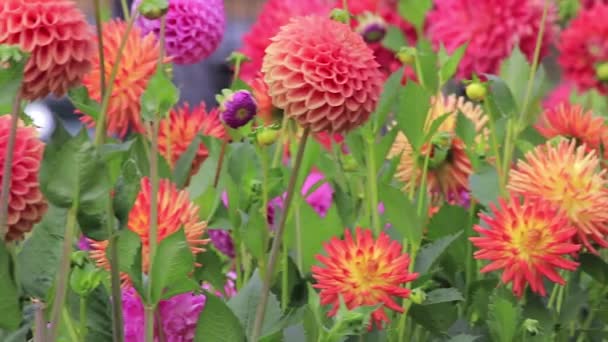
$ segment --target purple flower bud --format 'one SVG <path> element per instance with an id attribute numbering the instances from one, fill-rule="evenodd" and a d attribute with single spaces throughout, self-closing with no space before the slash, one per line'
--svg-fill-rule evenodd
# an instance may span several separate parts
<path id="1" fill-rule="evenodd" d="M 234 245 L 231 237 L 229 231 L 218 229 L 209 229 L 208 234 L 213 244 L 216 248 L 218 250 L 224 254 L 231 258 L 235 257 Z"/>
<path id="2" fill-rule="evenodd" d="M 385 22 L 382 17 L 373 14 L 366 11 L 362 16 L 358 18 L 359 23 L 356 30 L 363 38 L 366 43 L 375 43 L 379 42 L 383 39 L 386 34 L 387 30 L 387 26 Z"/>
<path id="3" fill-rule="evenodd" d="M 240 90 L 235 92 L 229 91 L 224 91 L 224 96 L 220 102 L 220 118 L 223 123 L 229 127 L 235 129 L 243 126 L 253 119 L 257 112 L 257 105 L 253 95 L 248 91 L 244 90 Z"/>

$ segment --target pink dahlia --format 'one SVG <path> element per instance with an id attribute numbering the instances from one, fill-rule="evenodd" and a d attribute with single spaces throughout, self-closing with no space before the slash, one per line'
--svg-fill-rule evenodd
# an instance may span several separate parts
<path id="1" fill-rule="evenodd" d="M 169 0 L 169 7 L 166 17 L 165 45 L 168 55 L 172 57 L 172 61 L 177 64 L 194 64 L 208 57 L 218 48 L 223 37 L 225 28 L 225 19 L 224 2 L 220 0 Z M 160 33 L 160 20 L 150 20 L 140 16 L 137 20 L 137 24 L 141 29 L 144 35 L 153 32 L 157 37 Z M 133 6 L 135 10 L 142 0 L 136 0 Z"/>
<path id="2" fill-rule="evenodd" d="M 460 46 L 469 42 L 465 55 L 459 66 L 457 76 L 461 78 L 470 78 L 471 74 L 498 73 L 501 61 L 508 57 L 517 45 L 528 59 L 532 59 L 543 11 L 544 1 L 538 0 L 442 0 L 434 2 L 434 7 L 427 17 L 428 31 L 436 50 L 442 43 L 450 54 Z M 548 47 L 555 37 L 557 32 L 557 27 L 555 23 L 557 16 L 555 8 L 552 4 L 546 22 L 541 49 L 541 58 L 548 53 Z"/>
<path id="3" fill-rule="evenodd" d="M 91 66 L 91 59 L 95 51 L 92 32 L 83 14 L 72 1 L 62 0 L 2 0 L 0 4 L 0 44 L 19 45 L 21 49 L 31 54 L 26 65 L 22 87 L 22 95 L 25 99 L 32 100 L 42 98 L 52 93 L 59 97 L 65 95 L 70 88 L 80 83 L 84 74 L 88 72 Z"/>
<path id="4" fill-rule="evenodd" d="M 40 190 L 38 175 L 44 149 L 44 145 L 38 138 L 35 128 L 31 127 L 24 127 L 20 124 L 17 131 L 10 177 L 8 212 L 8 232 L 5 238 L 7 241 L 20 240 L 24 234 L 31 231 L 35 223 L 39 222 L 47 209 L 47 205 Z M 0 119 L 0 170 L 3 170 L 6 156 L 11 120 L 10 115 L 2 115 Z M 4 176 L 0 172 L 0 185 Z"/>
<path id="5" fill-rule="evenodd" d="M 242 65 L 240 73 L 240 77 L 247 81 L 252 80 L 261 68 L 265 50 L 271 42 L 271 38 L 279 32 L 279 28 L 290 22 L 290 19 L 297 16 L 313 14 L 327 15 L 331 9 L 333 1 L 327 0 L 268 0 L 264 5 L 255 23 L 247 34 L 243 38 L 243 46 L 241 51 L 249 57 L 251 61 Z"/>
<path id="6" fill-rule="evenodd" d="M 594 88 L 604 94 L 608 94 L 608 85 L 605 75 L 598 74 L 598 65 L 605 65 L 608 61 L 608 21 L 605 20 L 608 13 L 608 5 L 599 4 L 590 9 L 583 10 L 571 21 L 569 27 L 562 32 L 559 45 L 560 55 L 558 61 L 563 69 L 565 77 L 569 80 L 574 82 L 580 91 L 585 91 Z"/>
<path id="7" fill-rule="evenodd" d="M 265 80 L 269 87 L 269 93 L 275 106 L 284 110 L 285 114 L 293 118 L 304 128 L 309 128 L 312 132 L 327 131 L 333 133 L 344 133 L 361 125 L 367 120 L 374 109 L 382 88 L 383 76 L 371 50 L 359 35 L 346 25 L 323 16 L 307 16 L 294 19 L 287 25 L 283 26 L 266 50 L 262 70 Z"/>
<path id="8" fill-rule="evenodd" d="M 569 104 L 570 100 L 570 94 L 574 91 L 574 87 L 572 82 L 562 82 L 549 93 L 542 103 L 543 109 L 547 110 L 552 109 L 561 105 Z"/>

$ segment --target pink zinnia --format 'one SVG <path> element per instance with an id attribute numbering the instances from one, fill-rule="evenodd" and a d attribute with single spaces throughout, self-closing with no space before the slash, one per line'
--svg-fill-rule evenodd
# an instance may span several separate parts
<path id="1" fill-rule="evenodd" d="M 599 79 L 596 75 L 596 67 L 600 64 L 608 62 L 608 22 L 606 18 L 608 15 L 608 5 L 599 4 L 592 8 L 581 11 L 576 18 L 571 21 L 569 27 L 564 30 L 561 35 L 559 49 L 560 50 L 559 63 L 562 67 L 566 78 L 574 82 L 580 91 L 584 91 L 595 88 L 600 92 L 604 94 L 608 94 L 608 83 Z"/>
<path id="2" fill-rule="evenodd" d="M 509 56 L 517 45 L 528 58 L 532 59 L 543 11 L 544 1 L 536 0 L 442 0 L 434 2 L 434 7 L 427 17 L 428 31 L 436 50 L 442 43 L 450 53 L 465 43 L 470 42 L 465 55 L 459 66 L 457 76 L 461 78 L 470 78 L 471 74 L 497 73 L 501 62 Z M 557 28 L 555 24 L 556 16 L 555 7 L 551 6 L 546 22 L 541 51 L 541 58 L 548 53 L 548 46 L 554 40 Z"/>

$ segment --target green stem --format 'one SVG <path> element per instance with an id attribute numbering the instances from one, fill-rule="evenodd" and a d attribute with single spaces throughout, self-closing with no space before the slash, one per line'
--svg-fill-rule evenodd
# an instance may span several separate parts
<path id="1" fill-rule="evenodd" d="M 68 279 L 70 271 L 70 263 L 76 227 L 76 217 L 78 209 L 78 203 L 76 200 L 68 211 L 65 231 L 59 273 L 57 274 L 55 288 L 55 295 L 51 315 L 50 329 L 48 335 L 48 341 L 57 341 L 58 329 L 60 323 L 62 311 L 64 307 L 67 291 Z"/>
<path id="2" fill-rule="evenodd" d="M 465 274 L 465 283 L 467 287 L 472 283 L 475 273 L 474 266 L 473 249 L 472 245 L 469 241 L 467 244 L 467 258 Z M 469 218 L 468 223 L 466 229 L 466 236 L 467 242 L 469 237 L 473 236 L 473 225 L 476 203 L 472 200 L 470 204 L 469 211 Z"/>
<path id="3" fill-rule="evenodd" d="M 416 72 L 418 79 L 419 82 L 422 87 L 422 88 L 426 88 L 425 86 L 424 77 L 423 77 L 421 65 L 419 59 L 419 57 L 416 53 L 415 60 L 415 66 Z"/>
<path id="4" fill-rule="evenodd" d="M 148 304 L 145 309 L 146 335 L 146 342 L 154 342 L 154 317 L 155 303 L 150 305 L 152 298 L 152 292 L 153 276 L 152 271 L 158 243 L 158 190 L 159 186 L 158 165 L 158 139 L 159 121 L 156 116 L 152 124 L 152 145 L 150 159 L 150 181 L 151 185 L 150 204 L 150 220 L 149 243 L 149 258 L 148 279 L 147 294 Z"/>
<path id="5" fill-rule="evenodd" d="M 403 312 L 400 317 L 398 325 L 398 341 L 405 341 L 404 336 L 405 338 L 405 329 L 407 318 L 407 314 L 412 304 L 411 299 L 404 299 L 403 304 Z M 409 267 L 409 273 L 413 272 L 414 266 L 418 251 L 418 247 L 412 244 L 411 253 L 410 255 L 411 259 Z M 411 289 L 411 282 L 406 284 L 406 288 Z"/>
<path id="6" fill-rule="evenodd" d="M 296 251 L 295 249 L 297 267 L 301 271 L 303 266 L 302 246 L 302 242 L 301 219 L 301 215 L 300 206 L 295 207 L 295 227 Z"/>
<path id="7" fill-rule="evenodd" d="M 565 289 L 566 285 L 562 285 L 564 286 L 560 286 L 559 291 L 557 298 L 556 309 L 559 315 L 560 312 L 561 314 L 561 310 L 565 292 Z"/>
<path id="8" fill-rule="evenodd" d="M 46 322 L 44 310 L 45 308 L 45 304 L 38 300 L 33 300 L 34 308 L 34 321 L 33 342 L 46 342 Z"/>
<path id="9" fill-rule="evenodd" d="M 484 107 L 486 114 L 489 118 L 488 122 L 490 127 L 491 143 L 494 155 L 496 159 L 495 161 L 496 167 L 497 172 L 499 180 L 499 184 L 506 184 L 504 179 L 504 175 L 502 171 L 502 165 L 500 153 L 498 140 L 496 123 L 494 120 L 491 109 L 487 101 L 484 101 Z M 505 188 L 501 186 L 500 188 L 500 192 L 502 196 L 506 196 L 506 192 Z"/>
<path id="10" fill-rule="evenodd" d="M 307 141 L 310 134 L 310 128 L 306 128 L 301 139 L 298 149 L 293 169 L 288 186 L 287 193 L 287 197 L 284 206 L 284 210 L 281 217 L 281 222 L 277 230 L 272 245 L 268 265 L 267 273 L 263 283 L 261 297 L 257 307 L 254 325 L 251 334 L 251 341 L 256 342 L 260 334 L 264 318 L 275 267 L 277 262 L 280 247 L 282 240 L 289 211 L 295 192 L 295 187 L 302 161 Z"/>
<path id="11" fill-rule="evenodd" d="M 284 114 L 282 121 L 278 139 L 277 140 L 278 143 L 276 148 L 275 151 L 272 162 L 272 168 L 276 168 L 279 164 L 280 160 L 284 147 L 284 145 L 287 139 L 286 131 L 287 131 L 288 120 L 288 116 Z"/>
<path id="12" fill-rule="evenodd" d="M 367 139 L 367 173 L 368 179 L 369 201 L 370 210 L 372 223 L 371 225 L 376 235 L 379 235 L 381 231 L 379 215 L 378 208 L 378 197 L 377 176 L 376 167 L 374 139 Z"/>
<path id="13" fill-rule="evenodd" d="M 430 160 L 431 150 L 425 156 L 422 172 L 421 181 L 419 192 L 417 207 L 417 213 L 418 217 L 423 217 L 422 209 L 424 208 L 424 196 L 426 193 L 426 185 L 428 172 L 428 168 Z"/>
<path id="14" fill-rule="evenodd" d="M 552 309 L 555 302 L 560 285 L 556 284 L 555 284 L 551 292 L 551 293 L 547 306 L 547 308 L 551 310 Z"/>
<path id="15" fill-rule="evenodd" d="M 86 297 L 82 296 L 80 296 L 79 303 L 79 313 L 80 333 L 81 341 L 86 342 L 87 330 L 86 308 Z"/>
<path id="16" fill-rule="evenodd" d="M 123 13 L 124 19 L 128 21 L 130 17 L 130 13 L 128 5 L 126 0 L 121 0 L 121 4 Z"/>
<path id="17" fill-rule="evenodd" d="M 286 244 L 282 244 L 282 262 L 281 293 L 281 307 L 284 313 L 286 310 L 289 299 L 288 288 L 288 252 Z"/>
<path id="18" fill-rule="evenodd" d="M 155 310 L 155 306 L 153 305 L 144 305 L 145 330 L 145 341 L 148 342 L 152 342 L 154 341 L 154 337 L 155 315 L 154 316 Z"/>
<path id="19" fill-rule="evenodd" d="M 77 334 L 73 323 L 67 308 L 63 307 L 61 312 L 63 320 L 64 323 L 69 336 L 71 341 L 77 342 L 81 339 L 78 338 L 78 334 Z"/>
<path id="20" fill-rule="evenodd" d="M 223 139 L 220 151 L 220 153 L 217 166 L 215 172 L 213 183 L 213 188 L 217 188 L 219 181 L 220 176 L 222 167 L 223 167 L 223 163 L 225 156 L 228 143 L 228 139 L 227 137 Z"/>
<path id="21" fill-rule="evenodd" d="M 516 136 L 515 131 L 517 127 L 514 127 L 515 121 L 513 120 L 509 120 L 506 127 L 507 131 L 506 134 L 504 152 L 502 168 L 502 176 L 503 174 L 502 182 L 504 182 L 500 184 L 500 189 L 505 188 L 508 181 L 509 170 L 510 170 L 512 158 Z"/>
<path id="22" fill-rule="evenodd" d="M 589 329 L 594 318 L 595 313 L 592 308 L 593 307 L 589 307 L 589 311 L 590 311 L 586 319 L 583 324 L 581 331 L 576 341 L 577 342 L 581 342 L 585 341 L 586 334 L 586 330 L 588 330 Z"/>
<path id="23" fill-rule="evenodd" d="M 343 9 L 348 13 L 349 13 L 347 20 L 347 24 L 350 28 L 351 24 L 351 21 L 350 14 L 348 6 L 348 1 L 346 0 L 342 0 Z"/>
<path id="24" fill-rule="evenodd" d="M 18 91 L 13 101 L 13 103 L 10 120 L 10 127 L 5 158 L 2 172 L 2 181 L 0 197 L 0 242 L 5 240 L 5 238 L 8 232 L 8 210 L 11 176 L 13 164 L 14 151 L 21 101 L 21 96 L 20 91 Z"/>

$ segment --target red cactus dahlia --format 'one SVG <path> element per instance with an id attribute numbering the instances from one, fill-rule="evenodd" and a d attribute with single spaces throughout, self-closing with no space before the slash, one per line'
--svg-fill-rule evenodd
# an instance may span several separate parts
<path id="1" fill-rule="evenodd" d="M 168 180 L 162 179 L 159 184 L 158 199 L 158 233 L 157 238 L 159 243 L 167 237 L 183 228 L 189 246 L 194 255 L 205 250 L 203 246 L 208 243 L 208 239 L 203 239 L 202 236 L 206 229 L 206 222 L 199 221 L 198 214 L 199 208 L 190 201 L 188 192 L 179 190 Z M 127 228 L 140 236 L 142 243 L 142 271 L 148 274 L 149 266 L 149 244 L 150 206 L 151 184 L 149 178 L 142 178 L 141 183 L 141 188 L 129 215 Z M 90 254 L 92 259 L 96 260 L 97 264 L 107 269 L 109 265 L 106 254 L 107 241 L 96 241 L 90 240 L 91 248 Z"/>
<path id="2" fill-rule="evenodd" d="M 501 61 L 509 56 L 517 44 L 530 61 L 533 56 L 545 1 L 530 0 L 435 0 L 433 9 L 427 17 L 428 27 L 428 32 L 436 48 L 442 43 L 450 53 L 463 44 L 469 43 L 466 53 L 459 66 L 457 76 L 461 78 L 468 78 L 474 73 L 497 73 Z M 549 45 L 556 35 L 557 27 L 554 23 L 557 18 L 555 8 L 551 5 L 544 32 L 541 53 L 541 57 L 547 54 Z"/>
<path id="3" fill-rule="evenodd" d="M 217 108 L 207 114 L 204 103 L 201 104 L 197 107 L 191 108 L 187 103 L 179 109 L 173 109 L 167 118 L 161 120 L 159 128 L 159 151 L 166 159 L 171 167 L 173 168 L 181 156 L 188 148 L 198 134 L 215 137 L 219 139 L 225 138 L 226 132 L 220 121 Z M 204 144 L 201 144 L 194 159 L 191 172 L 196 173 L 201 164 L 205 161 L 209 153 Z"/>
<path id="4" fill-rule="evenodd" d="M 146 88 L 148 82 L 156 70 L 160 52 L 160 47 L 153 34 L 142 36 L 138 27 L 133 27 L 128 37 L 110 98 L 107 114 L 107 128 L 108 134 L 115 134 L 123 138 L 131 128 L 138 132 L 145 132 L 140 118 L 140 98 Z M 104 70 L 106 82 L 110 79 L 110 75 L 119 46 L 127 27 L 126 23 L 118 20 L 113 20 L 103 25 L 103 43 L 104 53 L 106 57 Z M 93 70 L 84 78 L 83 82 L 87 89 L 91 98 L 97 101 L 101 101 L 100 77 L 101 68 L 99 58 L 96 53 L 93 62 Z M 91 127 L 95 125 L 95 121 L 90 116 L 82 116 L 80 120 Z"/>
<path id="5" fill-rule="evenodd" d="M 44 145 L 38 138 L 36 130 L 32 127 L 25 127 L 20 124 L 17 129 L 9 190 L 8 217 L 8 232 L 6 236 L 6 241 L 20 240 L 24 234 L 31 231 L 35 223 L 39 222 L 46 211 L 47 205 L 39 188 L 38 173 L 44 149 Z M 0 170 L 3 170 L 6 156 L 11 120 L 10 115 L 2 115 L 0 119 Z M 3 176 L 0 172 L 0 183 L 1 185 Z"/>
<path id="6" fill-rule="evenodd" d="M 556 146 L 552 146 L 550 142 L 545 145 L 541 145 L 526 154 L 525 160 L 519 160 L 515 169 L 511 170 L 508 189 L 515 194 L 522 195 L 532 199 L 539 198 L 550 202 L 566 215 L 570 222 L 577 230 L 577 237 L 590 252 L 598 253 L 592 243 L 596 243 L 602 247 L 608 247 L 606 236 L 608 232 L 608 193 L 606 175 L 606 170 L 598 171 L 600 162 L 595 151 L 586 152 L 587 147 L 583 145 L 577 147 L 574 140 L 569 142 L 563 140 Z"/>
<path id="7" fill-rule="evenodd" d="M 88 72 L 91 66 L 91 59 L 95 51 L 95 46 L 92 39 L 92 31 L 87 23 L 83 14 L 72 1 L 60 0 L 5 0 L 0 2 L 0 44 L 6 44 L 19 45 L 21 49 L 31 54 L 25 68 L 24 76 L 21 93 L 25 99 L 32 100 L 42 98 L 52 93 L 59 97 L 65 95 L 70 88 L 80 83 L 84 74 Z"/>
<path id="8" fill-rule="evenodd" d="M 267 0 L 262 8 L 259 16 L 250 30 L 243 38 L 243 46 L 241 51 L 250 58 L 251 61 L 243 64 L 239 76 L 246 81 L 251 81 L 260 70 L 266 49 L 271 42 L 271 38 L 277 34 L 282 26 L 289 23 L 290 19 L 298 16 L 314 14 L 327 15 L 331 9 L 333 0 L 309 0 L 305 1 L 297 0 Z"/>
<path id="9" fill-rule="evenodd" d="M 383 232 L 374 240 L 371 230 L 357 228 L 353 237 L 350 231 L 346 228 L 343 241 L 335 238 L 324 245 L 328 256 L 319 255 L 315 256 L 323 266 L 312 266 L 312 273 L 317 282 L 314 287 L 320 290 L 321 305 L 332 304 L 329 316 L 335 315 L 338 310 L 341 296 L 349 310 L 361 306 L 381 305 L 373 314 L 369 329 L 373 327 L 374 321 L 378 328 L 382 328 L 383 322 L 389 323 L 385 308 L 402 313 L 403 309 L 392 297 L 409 298 L 410 290 L 400 286 L 416 279 L 419 274 L 407 272 L 410 261 L 408 254 L 402 253 L 402 246 L 397 242 L 392 240 Z"/>
<path id="10" fill-rule="evenodd" d="M 267 48 L 262 69 L 274 105 L 284 110 L 286 115 L 293 117 L 303 128 L 310 128 L 312 132 L 326 131 L 334 133 L 346 132 L 364 123 L 369 117 L 375 106 L 382 88 L 382 75 L 371 51 L 360 36 L 354 32 L 346 25 L 321 16 L 309 16 L 293 19 L 291 23 L 282 27 L 280 32 L 272 39 L 273 43 Z"/>
<path id="11" fill-rule="evenodd" d="M 594 88 L 604 94 L 608 94 L 608 85 L 606 75 L 599 73 L 598 66 L 608 63 L 608 23 L 605 18 L 608 16 L 608 5 L 598 4 L 592 8 L 583 10 L 571 21 L 569 26 L 561 33 L 559 46 L 560 54 L 558 61 L 562 67 L 566 78 L 575 83 L 579 90 L 584 91 Z"/>
<path id="12" fill-rule="evenodd" d="M 474 255 L 476 259 L 490 260 L 492 262 L 480 270 L 483 273 L 503 269 L 502 283 L 513 283 L 513 291 L 519 298 L 523 295 L 525 287 L 528 283 L 533 291 L 543 296 L 547 294 L 542 279 L 547 278 L 556 283 L 563 285 L 566 281 L 557 273 L 558 268 L 573 271 L 578 267 L 578 263 L 566 258 L 570 254 L 579 250 L 581 246 L 571 242 L 571 238 L 576 234 L 576 229 L 568 222 L 568 218 L 550 203 L 542 200 L 525 197 L 522 204 L 518 198 L 514 196 L 508 202 L 503 199 L 499 199 L 499 207 L 491 203 L 492 215 L 480 214 L 481 220 L 487 224 L 489 229 L 477 225 L 473 228 L 482 236 L 470 238 L 471 242 L 479 249 Z"/>

